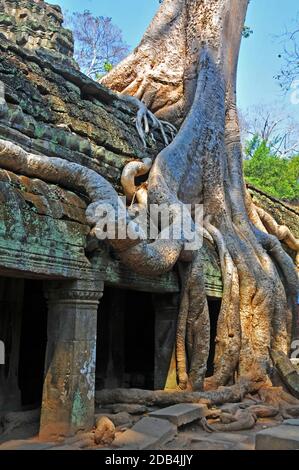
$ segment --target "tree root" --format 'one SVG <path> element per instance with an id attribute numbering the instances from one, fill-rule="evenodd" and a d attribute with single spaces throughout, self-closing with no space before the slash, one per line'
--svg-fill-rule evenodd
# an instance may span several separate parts
<path id="1" fill-rule="evenodd" d="M 238 272 L 228 251 L 223 237 L 220 231 L 212 225 L 209 218 L 205 218 L 205 227 L 212 237 L 218 249 L 221 267 L 223 283 L 223 293 L 220 313 L 218 319 L 214 371 L 214 376 L 205 380 L 205 390 L 214 389 L 221 385 L 226 385 L 230 379 L 232 379 L 238 363 L 241 344 L 241 329 L 239 311 L 239 283 Z"/>
<path id="2" fill-rule="evenodd" d="M 279 409 L 275 407 L 269 405 L 261 404 L 257 404 L 259 405 L 255 405 L 248 407 L 248 411 L 254 413 L 254 415 L 258 418 L 267 418 L 276 417 L 279 413 Z"/>
<path id="3" fill-rule="evenodd" d="M 130 162 L 124 167 L 121 178 L 121 183 L 125 194 L 127 198 L 128 202 L 132 202 L 136 198 L 138 203 L 143 206 L 147 206 L 147 199 L 144 193 L 145 190 L 142 184 L 138 189 L 135 184 L 135 177 L 142 176 L 148 174 L 152 166 L 152 161 L 150 158 L 146 158 L 141 161 L 134 161 Z"/>
<path id="4" fill-rule="evenodd" d="M 229 414 L 219 417 L 222 422 L 208 425 L 212 432 L 233 432 L 251 429 L 255 426 L 257 419 L 254 413 L 249 411 L 240 410 L 234 415 L 229 415 Z"/>
<path id="5" fill-rule="evenodd" d="M 299 407 L 288 405 L 283 410 L 281 407 L 281 399 L 284 398 L 292 402 L 295 400 L 287 394 L 282 393 L 282 389 L 279 389 L 279 401 L 273 406 L 272 401 L 268 404 L 270 396 L 273 398 L 273 389 L 264 387 L 260 382 L 243 381 L 242 383 L 229 387 L 220 387 L 217 391 L 205 392 L 150 391 L 133 389 L 125 389 L 103 390 L 96 392 L 96 402 L 102 406 L 111 404 L 116 401 L 120 400 L 124 403 L 133 404 L 141 403 L 147 406 L 156 406 L 163 407 L 181 403 L 202 403 L 207 405 L 211 408 L 215 406 L 219 406 L 229 403 L 239 403 L 239 408 L 233 413 L 228 412 L 213 408 L 207 412 L 206 417 L 202 418 L 199 423 L 206 432 L 233 432 L 250 429 L 254 427 L 258 419 L 264 418 L 295 417 L 299 415 Z M 245 396 L 249 393 L 255 394 L 261 392 L 259 398 L 266 401 L 266 403 L 258 402 L 252 397 L 249 397 L 257 404 L 251 405 L 246 400 L 245 404 L 241 403 Z"/>
<path id="6" fill-rule="evenodd" d="M 204 291 L 203 267 L 200 252 L 199 250 L 193 261 L 189 264 L 184 273 L 182 265 L 180 271 L 183 283 L 182 288 L 182 296 L 178 320 L 176 340 L 177 373 L 179 386 L 180 390 L 202 390 L 204 378 L 206 373 L 207 362 L 209 353 L 210 324 L 207 300 Z"/>
<path id="7" fill-rule="evenodd" d="M 222 405 L 226 403 L 239 403 L 249 393 L 256 393 L 264 383 L 262 377 L 257 377 L 254 379 L 244 379 L 235 385 L 227 387 L 219 387 L 217 391 L 202 392 L 168 391 L 151 391 L 136 389 L 126 389 L 100 390 L 96 391 L 96 403 L 100 406 L 116 403 L 139 404 L 147 406 L 168 406 L 183 403 L 202 403 L 210 406 L 217 405 Z"/>
<path id="8" fill-rule="evenodd" d="M 163 120 L 159 120 L 148 108 L 144 103 L 137 98 L 133 96 L 117 93 L 117 95 L 121 100 L 125 102 L 133 105 L 138 108 L 138 109 L 135 121 L 136 128 L 140 138 L 145 148 L 147 148 L 147 136 L 151 135 L 152 140 L 155 141 L 153 133 L 154 130 L 158 130 L 160 132 L 165 146 L 168 146 L 178 132 L 175 126 L 168 122 Z"/>
<path id="9" fill-rule="evenodd" d="M 280 409 L 276 407 L 264 405 L 257 405 L 249 406 L 244 404 L 244 408 L 240 403 L 240 408 L 234 413 L 222 412 L 220 411 L 219 417 L 216 422 L 213 418 L 211 422 L 209 416 L 200 422 L 203 429 L 208 432 L 233 432 L 251 429 L 254 427 L 258 419 L 263 418 L 272 418 L 277 417 L 280 413 Z"/>
<path id="10" fill-rule="evenodd" d="M 282 405 L 281 403 L 280 408 L 280 413 L 284 419 L 299 418 L 299 404 L 298 406 Z"/>
<path id="11" fill-rule="evenodd" d="M 0 139 L 0 164 L 2 168 L 20 173 L 29 177 L 40 178 L 48 182 L 60 185 L 65 188 L 86 194 L 91 201 L 86 211 L 87 220 L 93 228 L 98 222 L 97 210 L 99 206 L 105 207 L 105 204 L 112 206 L 117 215 L 121 202 L 117 193 L 110 183 L 104 179 L 101 175 L 90 169 L 63 159 L 46 157 L 29 153 L 13 143 Z M 147 240 L 146 234 L 141 234 L 139 226 L 131 221 L 124 205 L 123 209 L 124 219 L 118 219 L 113 221 L 116 226 L 116 233 L 122 232 L 129 222 L 132 230 L 134 229 L 140 236 L 136 239 L 117 237 L 109 238 L 110 245 L 115 249 L 123 263 L 127 265 L 136 272 L 154 276 L 170 271 L 176 263 L 183 249 L 184 240 L 169 239 L 171 240 L 158 239 L 152 242 Z M 178 220 L 179 230 L 181 227 L 181 220 Z"/>
<path id="12" fill-rule="evenodd" d="M 214 432 L 214 430 L 210 424 L 209 424 L 207 419 L 204 417 L 202 417 L 199 421 L 199 423 L 202 428 L 205 432 L 210 433 Z"/>
<path id="13" fill-rule="evenodd" d="M 262 402 L 278 408 L 283 407 L 295 406 L 299 406 L 299 400 L 294 397 L 288 393 L 281 387 L 261 387 L 259 391 L 258 390 L 258 395 Z"/>
<path id="14" fill-rule="evenodd" d="M 292 250 L 296 252 L 296 265 L 299 273 L 299 240 L 292 233 L 289 228 L 283 225 L 279 225 L 272 216 L 261 208 L 257 206 L 255 206 L 256 211 L 259 215 L 260 219 L 267 230 L 269 234 L 273 235 L 283 242 Z"/>
<path id="15" fill-rule="evenodd" d="M 284 419 L 295 418 L 299 417 L 299 400 L 294 397 L 288 393 L 281 387 L 261 387 L 258 392 L 258 396 L 264 404 L 269 405 L 275 409 L 279 411 L 280 416 Z"/>
<path id="16" fill-rule="evenodd" d="M 283 353 L 279 351 L 271 351 L 271 356 L 273 363 L 277 370 L 284 384 L 293 396 L 299 399 L 299 375 L 297 371 L 289 358 Z"/>

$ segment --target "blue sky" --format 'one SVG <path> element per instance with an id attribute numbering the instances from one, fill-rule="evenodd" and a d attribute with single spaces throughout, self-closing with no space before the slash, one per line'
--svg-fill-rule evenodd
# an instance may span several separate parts
<path id="1" fill-rule="evenodd" d="M 299 105 L 291 104 L 290 96 L 283 96 L 276 81 L 273 77 L 279 72 L 281 61 L 278 56 L 282 48 L 280 41 L 278 37 L 287 27 L 291 28 L 299 10 L 299 0 L 251 0 L 247 17 L 246 24 L 252 28 L 255 33 L 248 39 L 244 39 L 242 45 L 240 59 L 238 81 L 238 99 L 239 105 L 243 110 L 252 105 L 271 103 L 275 102 L 285 107 L 288 112 L 299 118 Z M 72 11 L 81 11 L 88 8 L 95 15 L 100 15 L 112 17 L 114 22 L 123 30 L 125 41 L 132 47 L 136 46 L 159 5 L 157 0 L 84 0 L 53 0 L 64 9 Z"/>

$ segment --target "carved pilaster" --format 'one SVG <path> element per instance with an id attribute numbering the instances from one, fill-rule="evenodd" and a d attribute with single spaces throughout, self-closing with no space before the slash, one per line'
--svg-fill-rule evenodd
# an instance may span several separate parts
<path id="1" fill-rule="evenodd" d="M 94 403 L 95 381 L 97 318 L 98 303 L 103 293 L 103 281 L 96 281 L 79 280 L 70 282 L 50 282 L 46 284 L 45 289 L 48 302 L 48 338 L 46 358 L 41 421 L 40 438 L 55 439 L 59 437 L 72 435 L 80 430 L 90 429 L 94 423 Z"/>

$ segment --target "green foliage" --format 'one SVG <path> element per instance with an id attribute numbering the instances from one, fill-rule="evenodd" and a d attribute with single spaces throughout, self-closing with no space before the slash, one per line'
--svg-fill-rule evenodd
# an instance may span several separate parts
<path id="1" fill-rule="evenodd" d="M 110 62 L 106 60 L 104 63 L 103 68 L 106 73 L 110 72 L 113 68 L 113 64 Z"/>
<path id="2" fill-rule="evenodd" d="M 99 81 L 100 80 L 108 73 L 113 69 L 113 64 L 108 61 L 105 61 L 103 65 L 103 69 L 104 73 L 96 72 L 95 75 L 95 80 Z"/>
<path id="3" fill-rule="evenodd" d="M 283 158 L 273 154 L 266 142 L 261 140 L 256 135 L 251 140 L 246 143 L 245 152 L 244 170 L 246 181 L 269 194 L 280 199 L 291 200 L 299 200 L 299 154 L 290 158 Z"/>
<path id="4" fill-rule="evenodd" d="M 253 30 L 248 26 L 244 25 L 242 33 L 242 35 L 244 38 L 248 38 L 253 34 Z"/>

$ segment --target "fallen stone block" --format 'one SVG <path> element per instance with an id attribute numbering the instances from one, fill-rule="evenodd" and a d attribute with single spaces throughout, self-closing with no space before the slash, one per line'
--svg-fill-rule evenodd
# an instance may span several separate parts
<path id="1" fill-rule="evenodd" d="M 283 424 L 286 425 L 299 426 L 299 419 L 286 419 L 288 420 L 284 420 Z"/>
<path id="2" fill-rule="evenodd" d="M 16 451 L 21 450 L 19 451 L 44 450 L 48 450 L 56 445 L 54 444 L 56 443 L 35 442 L 29 442 L 21 441 L 20 443 L 14 442 L 13 444 L 7 443 L 7 445 L 0 446 L 0 450 L 11 450 Z"/>
<path id="3" fill-rule="evenodd" d="M 256 450 L 299 450 L 299 427 L 291 425 L 281 425 L 276 427 L 275 427 L 261 431 L 256 435 Z"/>
<path id="4" fill-rule="evenodd" d="M 154 449 L 155 445 L 157 445 L 157 440 L 152 436 L 143 433 L 137 432 L 132 429 L 130 429 L 117 436 L 113 443 L 111 447 L 115 449 L 126 450 L 143 450 Z"/>
<path id="5" fill-rule="evenodd" d="M 152 417 L 146 417 L 141 419 L 138 423 L 134 425 L 132 429 L 128 430 L 121 434 L 118 434 L 112 445 L 113 448 L 120 448 L 123 450 L 142 450 L 153 449 L 164 444 L 175 437 L 177 431 L 177 427 L 169 421 Z"/>
<path id="6" fill-rule="evenodd" d="M 36 443 L 34 444 L 25 444 L 17 448 L 14 449 L 17 450 L 29 450 L 27 451 L 36 450 L 49 450 L 55 446 L 55 443 Z"/>
<path id="7" fill-rule="evenodd" d="M 55 451 L 79 451 L 80 449 L 75 447 L 75 446 L 68 445 L 64 445 L 62 446 L 58 446 L 52 447 L 48 450 Z"/>
<path id="8" fill-rule="evenodd" d="M 178 404 L 172 406 L 155 411 L 149 414 L 150 417 L 162 419 L 169 421 L 178 427 L 191 423 L 205 416 L 208 410 L 206 405 L 198 404 Z"/>

